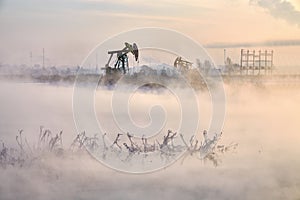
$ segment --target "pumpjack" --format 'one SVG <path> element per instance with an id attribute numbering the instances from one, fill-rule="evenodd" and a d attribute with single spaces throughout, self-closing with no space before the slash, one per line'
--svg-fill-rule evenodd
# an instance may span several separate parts
<path id="1" fill-rule="evenodd" d="M 177 57 L 174 62 L 174 67 L 178 68 L 180 70 L 185 72 L 189 70 L 191 67 L 193 63 L 185 60 L 183 59 L 181 58 L 183 57 Z"/>
<path id="2" fill-rule="evenodd" d="M 128 57 L 127 55 L 128 53 L 132 53 L 134 55 L 136 63 L 137 62 L 138 62 L 139 55 L 139 51 L 137 46 L 136 43 L 133 43 L 132 45 L 126 42 L 125 41 L 125 46 L 124 48 L 120 50 L 108 51 L 108 53 L 110 56 L 108 61 L 106 65 L 105 66 L 106 73 L 107 75 L 110 74 L 117 72 L 121 72 L 121 70 L 124 74 L 129 71 Z M 117 56 L 117 60 L 113 67 L 110 66 L 110 63 L 112 58 L 115 53 Z"/>

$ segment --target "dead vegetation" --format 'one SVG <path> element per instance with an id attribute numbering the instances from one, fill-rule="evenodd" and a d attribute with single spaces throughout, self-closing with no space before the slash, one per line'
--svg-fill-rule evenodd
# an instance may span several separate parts
<path id="1" fill-rule="evenodd" d="M 124 134 L 118 133 L 113 141 L 110 141 L 105 132 L 100 139 L 96 133 L 94 136 L 90 137 L 84 132 L 77 134 L 74 140 L 68 148 L 64 148 L 63 143 L 63 130 L 56 134 L 55 134 L 41 126 L 39 136 L 36 145 L 30 145 L 23 133 L 23 130 L 19 130 L 16 139 L 17 147 L 14 148 L 6 146 L 3 140 L 0 149 L 0 165 L 3 169 L 9 166 L 14 166 L 18 167 L 29 166 L 44 155 L 50 153 L 56 156 L 62 156 L 65 152 L 70 152 L 76 155 L 76 152 L 88 150 L 90 152 L 101 152 L 102 156 L 102 159 L 106 159 L 107 155 L 111 156 L 115 155 L 117 157 L 122 152 L 127 154 L 127 158 L 121 161 L 130 162 L 132 157 L 138 155 L 142 155 L 143 158 L 152 153 L 159 154 L 162 160 L 168 160 L 174 158 L 175 155 L 183 154 L 182 162 L 189 156 L 195 156 L 204 161 L 210 161 L 217 167 L 220 163 L 220 155 L 226 152 L 236 149 L 237 144 L 233 143 L 229 145 L 220 145 L 219 142 L 223 133 L 217 134 L 212 138 L 209 138 L 206 131 L 203 132 L 203 141 L 199 142 L 197 138 L 193 136 L 187 141 L 183 134 L 179 134 L 170 130 L 163 137 L 161 141 L 157 140 L 151 142 L 144 136 L 141 138 L 137 138 L 129 133 Z"/>

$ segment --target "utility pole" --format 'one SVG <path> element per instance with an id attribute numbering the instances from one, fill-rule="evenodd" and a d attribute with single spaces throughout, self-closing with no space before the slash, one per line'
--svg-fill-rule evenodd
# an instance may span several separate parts
<path id="1" fill-rule="evenodd" d="M 226 49 L 224 49 L 224 64 L 226 67 L 226 58 L 227 60 L 226 55 Z"/>
<path id="2" fill-rule="evenodd" d="M 240 63 L 240 75 L 242 75 L 243 65 L 243 49 L 241 49 L 241 55 L 240 60 L 241 58 Z"/>
<path id="3" fill-rule="evenodd" d="M 96 74 L 98 71 L 98 53 L 96 51 Z"/>
<path id="4" fill-rule="evenodd" d="M 43 47 L 43 51 L 42 60 L 43 58 L 42 65 L 44 69 L 45 63 L 45 52 Z"/>
<path id="5" fill-rule="evenodd" d="M 34 67 L 32 65 L 32 52 L 31 50 L 29 55 L 30 57 L 30 67 Z"/>

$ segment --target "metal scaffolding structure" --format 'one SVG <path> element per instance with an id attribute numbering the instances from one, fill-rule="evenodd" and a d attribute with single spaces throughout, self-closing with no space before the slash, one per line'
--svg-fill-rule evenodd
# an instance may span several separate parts
<path id="1" fill-rule="evenodd" d="M 264 51 L 259 50 L 257 53 L 255 50 L 250 51 L 250 50 L 241 49 L 240 69 L 240 74 L 243 75 L 261 75 L 263 71 L 264 75 L 271 74 L 272 74 L 273 70 L 273 50 L 269 51 L 266 50 Z"/>

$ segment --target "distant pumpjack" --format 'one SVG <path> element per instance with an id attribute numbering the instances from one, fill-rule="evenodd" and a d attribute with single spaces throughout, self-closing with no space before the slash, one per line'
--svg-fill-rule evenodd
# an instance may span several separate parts
<path id="1" fill-rule="evenodd" d="M 180 70 L 184 71 L 188 71 L 191 67 L 193 63 L 182 59 L 182 57 L 177 57 L 174 62 L 174 67 L 178 68 Z"/>

